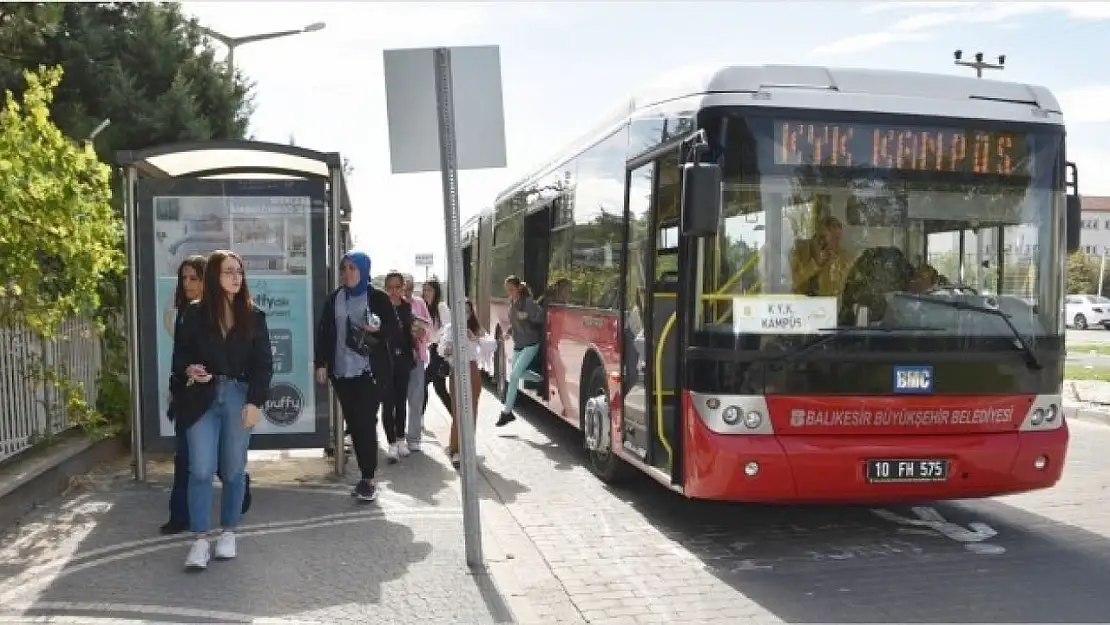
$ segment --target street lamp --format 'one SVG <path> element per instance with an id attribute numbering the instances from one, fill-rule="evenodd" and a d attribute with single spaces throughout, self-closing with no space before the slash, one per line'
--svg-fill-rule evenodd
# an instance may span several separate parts
<path id="1" fill-rule="evenodd" d="M 226 60 L 229 73 L 234 74 L 234 54 L 237 47 L 255 42 L 319 31 L 327 27 L 325 22 L 315 22 L 299 29 L 271 32 L 238 37 L 231 37 L 204 26 L 199 26 L 199 30 L 213 39 L 223 43 L 228 49 Z"/>
<path id="2" fill-rule="evenodd" d="M 976 53 L 974 62 L 962 60 L 963 51 L 958 49 L 954 51 L 955 65 L 973 68 L 976 72 L 978 78 L 982 78 L 984 69 L 1003 71 L 1005 65 L 1006 55 L 1000 55 L 997 58 L 997 64 L 984 62 L 984 55 L 981 51 Z"/>

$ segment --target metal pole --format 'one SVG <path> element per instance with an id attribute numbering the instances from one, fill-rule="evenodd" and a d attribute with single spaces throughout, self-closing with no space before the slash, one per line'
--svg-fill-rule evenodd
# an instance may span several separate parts
<path id="1" fill-rule="evenodd" d="M 339 267 L 344 251 L 341 244 L 340 227 L 342 188 L 343 181 L 341 167 L 337 167 L 332 170 L 331 189 L 331 211 L 329 215 L 330 265 L 331 285 L 333 289 L 338 288 L 340 284 L 340 276 Z M 334 452 L 334 472 L 336 476 L 343 477 L 346 472 L 345 439 L 343 423 L 335 397 L 333 392 L 328 391 L 329 421 L 332 429 Z"/>
<path id="2" fill-rule="evenodd" d="M 434 53 L 437 109 L 439 114 L 439 137 L 447 248 L 447 258 L 452 316 L 452 373 L 457 391 L 455 417 L 459 422 L 461 457 L 464 535 L 466 562 L 472 568 L 484 568 L 479 502 L 477 488 L 477 469 L 474 420 L 469 363 L 465 356 L 466 309 L 463 282 L 463 269 L 461 249 L 461 226 L 458 191 L 458 177 L 454 128 L 450 51 L 446 48 L 435 48 Z"/>
<path id="3" fill-rule="evenodd" d="M 1105 275 L 1106 255 L 1107 251 L 1104 246 L 1104 251 L 1100 258 L 1100 263 L 1097 293 L 1100 297 L 1102 294 L 1104 277 Z"/>
<path id="4" fill-rule="evenodd" d="M 144 430 L 141 400 L 141 367 L 138 341 L 139 337 L 139 317 L 137 262 L 137 222 L 135 201 L 136 171 L 131 165 L 124 169 L 123 191 L 122 195 L 125 226 L 125 252 L 128 266 L 126 279 L 127 293 L 125 310 L 128 337 L 130 409 L 131 413 L 131 439 L 134 467 L 134 476 L 136 481 L 145 481 L 146 477 L 145 459 L 143 450 Z"/>

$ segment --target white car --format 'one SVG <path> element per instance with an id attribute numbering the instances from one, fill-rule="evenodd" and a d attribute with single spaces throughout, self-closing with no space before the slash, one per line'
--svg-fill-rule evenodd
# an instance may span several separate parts
<path id="1" fill-rule="evenodd" d="M 1110 298 L 1098 295 L 1080 294 L 1066 295 L 1065 302 L 1065 316 L 1067 325 L 1082 330 L 1092 326 L 1100 326 L 1110 330 Z"/>

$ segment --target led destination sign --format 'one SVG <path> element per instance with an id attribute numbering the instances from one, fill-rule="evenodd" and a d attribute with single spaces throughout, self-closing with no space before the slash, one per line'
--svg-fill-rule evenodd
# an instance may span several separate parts
<path id="1" fill-rule="evenodd" d="M 777 120 L 775 124 L 775 165 L 815 165 L 831 167 L 892 169 L 896 170 L 983 174 L 1006 176 L 1029 176 L 1031 163 L 1028 135 L 1014 132 L 916 126 L 845 123 L 820 123 Z"/>

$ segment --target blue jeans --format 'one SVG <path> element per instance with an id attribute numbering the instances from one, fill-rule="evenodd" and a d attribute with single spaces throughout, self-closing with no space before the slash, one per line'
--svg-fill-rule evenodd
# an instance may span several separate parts
<path id="1" fill-rule="evenodd" d="M 514 355 L 509 377 L 503 412 L 511 412 L 514 408 L 520 380 L 526 376 L 531 380 L 543 379 L 528 368 L 537 355 L 540 345 L 536 343 L 514 351 Z"/>
<path id="2" fill-rule="evenodd" d="M 189 481 L 187 495 L 189 512 L 190 530 L 199 533 L 205 533 L 211 530 L 211 518 L 213 479 L 219 467 L 224 473 L 220 514 L 220 526 L 225 529 L 234 529 L 240 520 L 245 489 L 245 471 L 252 428 L 243 428 L 241 412 L 246 401 L 247 384 L 237 381 L 213 380 L 218 386 L 217 396 L 211 407 L 187 431 L 189 454 Z"/>
<path id="3" fill-rule="evenodd" d="M 189 482 L 189 447 L 187 433 L 189 429 L 180 427 L 175 421 L 175 447 L 173 484 L 171 489 L 169 505 L 171 522 L 189 525 L 189 511 L 187 494 Z M 249 507 L 250 491 L 250 481 L 249 474 L 245 474 L 245 490 L 243 508 L 244 515 Z M 217 474 L 223 482 L 222 467 L 217 466 Z"/>
<path id="4" fill-rule="evenodd" d="M 409 377 L 407 393 L 408 409 L 408 418 L 406 438 L 406 442 L 410 444 L 419 444 L 422 440 L 423 419 L 424 415 L 426 389 L 425 372 L 425 363 L 417 361 Z"/>

